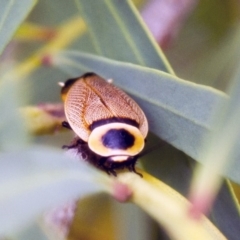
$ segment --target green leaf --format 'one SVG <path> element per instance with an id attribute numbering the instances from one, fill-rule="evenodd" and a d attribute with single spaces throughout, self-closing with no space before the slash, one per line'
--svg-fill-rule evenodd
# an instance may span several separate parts
<path id="1" fill-rule="evenodd" d="M 178 150 L 167 144 L 162 143 L 157 149 L 143 157 L 142 162 L 145 170 L 175 189 L 183 195 L 188 197 L 189 191 L 189 186 L 192 179 L 193 169 L 195 165 L 195 161 L 192 160 L 182 152 Z M 225 181 L 211 209 L 209 218 L 214 224 L 227 238 L 232 240 L 237 239 L 240 234 L 240 220 L 239 215 L 238 204 L 232 191 L 230 186 Z M 152 136 L 148 139 L 146 149 L 155 144 L 156 144 L 157 139 Z"/>
<path id="2" fill-rule="evenodd" d="M 84 195 L 100 191 L 103 188 L 97 183 L 104 174 L 92 168 L 82 161 L 74 161 L 66 157 L 63 153 L 46 148 L 32 148 L 28 150 L 8 153 L 0 153 L 0 160 L 0 235 L 4 235 L 11 232 L 24 225 L 46 209 Z"/>
<path id="3" fill-rule="evenodd" d="M 0 107 L 1 111 L 0 126 L 0 150 L 6 149 L 10 150 L 18 148 L 25 146 L 29 139 L 28 133 L 27 132 L 22 118 L 20 114 L 19 109 L 23 102 L 23 95 L 25 98 L 26 94 L 21 95 L 23 92 L 21 88 L 21 83 L 15 79 L 5 79 L 5 78 L 0 81 Z"/>
<path id="4" fill-rule="evenodd" d="M 115 61 L 104 58 L 78 52 L 62 52 L 57 54 L 53 59 L 53 63 L 61 69 L 66 71 L 72 76 L 77 77 L 87 71 L 93 71 L 107 79 L 113 79 L 114 84 L 118 86 L 131 95 L 138 103 L 146 114 L 150 126 L 150 130 L 162 139 L 170 143 L 177 148 L 183 151 L 195 159 L 202 161 L 202 159 L 199 159 L 201 140 L 208 132 L 210 128 L 211 118 L 214 110 L 219 102 L 227 98 L 223 93 L 212 88 L 188 82 L 174 76 L 157 70 L 139 66 L 132 64 Z"/>
<path id="5" fill-rule="evenodd" d="M 240 227 L 239 229 L 240 223 L 239 208 L 239 204 L 235 197 L 230 185 L 228 181 L 224 181 L 219 193 L 214 203 L 210 213 L 210 218 L 221 231 L 227 238 L 228 239 L 234 240 L 238 240 L 238 239 L 240 235 Z"/>
<path id="6" fill-rule="evenodd" d="M 117 227 L 116 228 L 116 236 L 121 236 L 121 239 L 129 239 L 131 240 L 136 239 L 140 240 L 151 239 L 153 238 L 151 238 L 156 227 L 154 224 L 155 223 L 153 219 L 145 212 L 142 209 L 135 205 L 131 204 L 122 204 L 116 201 L 111 201 L 112 207 L 114 209 L 113 214 L 114 220 Z M 132 232 L 131 229 L 135 229 Z"/>
<path id="7" fill-rule="evenodd" d="M 36 2 L 36 0 L 20 0 L 22 1 L 16 0 L 1 0 L 0 3 L 1 7 L 0 8 L 0 54 L 1 54 L 4 48 L 11 38 L 18 27 L 25 18 L 30 11 L 32 9 Z"/>
<path id="8" fill-rule="evenodd" d="M 37 240 L 49 240 L 49 238 L 47 236 L 46 232 L 44 232 L 40 225 L 36 220 L 35 222 L 33 222 L 27 227 L 22 231 L 15 233 L 14 232 L 8 235 L 10 240 L 28 240 L 32 239 Z"/>
<path id="9" fill-rule="evenodd" d="M 75 0 L 79 8 L 81 15 L 87 23 L 93 41 L 96 49 L 99 54 L 112 59 L 129 62 L 162 70 L 173 74 L 173 71 L 164 56 L 159 47 L 154 40 L 131 1 L 127 0 L 106 0 L 102 1 L 88 0 Z"/>
<path id="10" fill-rule="evenodd" d="M 217 188 L 218 183 L 219 173 L 226 173 L 229 178 L 234 181 L 240 183 L 240 129 L 239 125 L 240 121 L 240 109 L 239 105 L 240 101 L 240 70 L 235 79 L 232 83 L 230 88 L 228 92 L 229 97 L 227 101 L 222 102 L 216 109 L 215 114 L 212 119 L 213 125 L 211 133 L 205 137 L 203 146 L 200 157 L 204 160 L 206 168 L 202 168 L 196 175 L 196 180 L 195 184 L 201 186 L 203 185 L 202 182 L 207 182 L 210 184 L 207 186 L 213 190 L 211 191 L 208 189 L 211 193 Z M 204 191 L 202 188 L 199 192 Z"/>

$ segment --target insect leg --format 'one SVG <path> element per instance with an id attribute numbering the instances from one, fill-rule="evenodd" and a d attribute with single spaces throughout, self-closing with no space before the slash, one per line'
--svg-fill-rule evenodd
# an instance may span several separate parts
<path id="1" fill-rule="evenodd" d="M 109 162 L 108 159 L 109 158 L 103 157 L 99 160 L 98 164 L 98 168 L 99 168 L 105 171 L 107 174 L 117 176 L 117 174 L 115 170 L 114 169 L 116 168 L 113 163 Z"/>
<path id="2" fill-rule="evenodd" d="M 129 161 L 129 165 L 127 167 L 129 170 L 130 171 L 135 173 L 141 177 L 143 177 L 143 175 L 141 173 L 137 172 L 135 168 L 136 162 L 138 160 L 138 156 L 136 156 L 132 158 L 133 159 Z"/>
<path id="3" fill-rule="evenodd" d="M 68 149 L 77 148 L 81 145 L 83 145 L 87 143 L 85 142 L 81 139 L 78 137 L 77 137 L 75 138 L 74 139 L 71 143 L 70 145 L 64 145 L 63 144 L 62 149 Z"/>
<path id="4" fill-rule="evenodd" d="M 72 130 L 72 129 L 69 124 L 68 122 L 64 121 L 63 120 L 62 125 L 63 127 L 68 129 Z"/>

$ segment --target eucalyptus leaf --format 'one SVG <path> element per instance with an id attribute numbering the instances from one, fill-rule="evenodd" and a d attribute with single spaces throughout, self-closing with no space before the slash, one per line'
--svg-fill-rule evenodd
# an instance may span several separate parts
<path id="1" fill-rule="evenodd" d="M 49 240 L 49 239 L 41 228 L 39 224 L 36 221 L 32 223 L 28 227 L 19 232 L 10 234 L 10 236 L 9 236 L 11 240 L 28 240 L 32 239 L 37 240 Z"/>
<path id="2" fill-rule="evenodd" d="M 102 1 L 88 0 L 75 0 L 79 8 L 81 15 L 87 23 L 89 31 L 92 37 L 92 40 L 98 53 L 103 56 L 117 60 L 129 62 L 162 70 L 173 74 L 173 71 L 164 56 L 159 47 L 154 40 L 141 18 L 141 17 L 130 0 L 106 0 Z"/>
<path id="3" fill-rule="evenodd" d="M 189 186 L 192 180 L 193 170 L 196 162 L 192 160 L 182 152 L 178 150 L 167 144 L 162 144 L 158 149 L 146 155 L 142 160 L 143 165 L 145 170 L 175 189 L 183 195 L 187 197 L 189 193 Z M 240 235 L 240 220 L 239 215 L 238 204 L 232 191 L 230 187 L 225 180 L 224 182 L 210 212 L 209 218 L 220 231 L 229 239 L 233 240 L 237 240 Z M 147 143 L 147 145 L 152 145 L 155 139 L 156 143 L 156 138 L 151 137 Z"/>
<path id="4" fill-rule="evenodd" d="M 198 175 L 208 176 L 216 179 L 219 173 L 227 173 L 230 179 L 236 182 L 240 183 L 240 150 L 240 125 L 239 127 L 240 119 L 240 109 L 239 105 L 240 101 L 240 70 L 238 72 L 235 79 L 232 83 L 230 88 L 228 92 L 229 96 L 229 100 L 224 102 L 220 105 L 218 107 L 214 116 L 212 120 L 213 124 L 213 131 L 204 140 L 204 145 L 201 154 L 201 156 L 204 161 L 207 168 L 206 170 L 199 171 Z M 204 173 L 204 171 L 209 171 L 211 168 L 211 174 Z"/>
<path id="5" fill-rule="evenodd" d="M 100 191 L 103 188 L 97 183 L 101 177 L 105 175 L 92 168 L 85 163 L 80 161 L 77 162 L 69 159 L 63 153 L 46 148 L 37 148 L 35 147 L 28 150 L 8 153 L 0 153 L 0 160 L 0 235 L 4 235 L 25 225 L 44 210 L 69 200 L 88 194 Z"/>
<path id="6" fill-rule="evenodd" d="M 238 240 L 240 235 L 240 230 L 239 226 L 240 226 L 239 204 L 233 192 L 229 183 L 229 181 L 225 180 L 219 192 L 210 212 L 210 216 L 209 217 L 223 234 L 228 238 L 226 239 L 234 240 Z"/>
<path id="7" fill-rule="evenodd" d="M 71 18 L 77 14 L 78 14 L 78 11 L 74 2 L 75 1 L 70 1 L 60 0 L 56 1 L 40 0 L 36 6 L 30 14 L 28 19 L 32 22 L 37 23 L 40 25 L 47 26 L 58 26 Z"/>
<path id="8" fill-rule="evenodd" d="M 136 239 L 140 240 L 151 239 L 154 229 L 153 229 L 155 221 L 149 216 L 141 209 L 137 206 L 132 204 L 124 204 L 124 205 L 120 203 L 115 201 L 111 201 L 112 209 L 114 209 L 113 213 L 112 213 L 115 220 L 116 238 L 117 240 L 128 239 Z M 131 230 L 134 229 L 134 231 Z"/>
<path id="9" fill-rule="evenodd" d="M 20 115 L 19 108 L 23 101 L 21 86 L 20 82 L 16 81 L 12 79 L 5 79 L 5 78 L 0 81 L 0 107 L 1 111 L 0 126 L 0 150 L 6 149 L 10 150 L 18 148 L 25 146 L 29 139 L 29 137 L 26 131 L 23 120 Z"/>
<path id="10" fill-rule="evenodd" d="M 206 136 L 210 129 L 212 114 L 217 105 L 222 101 L 226 100 L 226 95 L 210 87 L 194 84 L 158 70 L 142 67 L 137 65 L 110 60 L 105 58 L 77 52 L 71 52 L 60 52 L 53 58 L 53 63 L 62 70 L 66 71 L 73 77 L 77 77 L 87 71 L 93 71 L 107 79 L 113 79 L 113 83 L 121 88 L 132 96 L 142 108 L 148 119 L 150 130 L 162 139 L 170 143 L 177 148 L 183 151 L 195 159 L 202 161 L 199 157 L 200 155 L 200 147 L 202 138 Z"/>
<path id="11" fill-rule="evenodd" d="M 20 0 L 22 1 L 16 0 L 1 0 L 0 3 L 1 7 L 0 8 L 0 54 L 1 54 L 4 48 L 11 38 L 18 27 L 33 7 L 37 1 L 35 0 Z"/>

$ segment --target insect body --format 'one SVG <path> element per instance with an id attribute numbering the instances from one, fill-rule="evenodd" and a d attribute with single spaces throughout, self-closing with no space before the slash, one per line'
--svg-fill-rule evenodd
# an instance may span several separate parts
<path id="1" fill-rule="evenodd" d="M 148 125 L 146 117 L 140 107 L 125 93 L 121 90 L 94 73 L 87 73 L 78 78 L 69 80 L 62 84 L 61 96 L 64 102 L 64 109 L 66 117 L 68 123 L 64 123 L 76 133 L 77 138 L 72 145 L 68 146 L 69 148 L 73 147 L 77 148 L 79 153 L 85 156 L 89 162 L 110 173 L 116 175 L 115 170 L 126 167 L 131 171 L 135 172 L 135 164 L 139 154 L 143 149 L 148 131 Z"/>

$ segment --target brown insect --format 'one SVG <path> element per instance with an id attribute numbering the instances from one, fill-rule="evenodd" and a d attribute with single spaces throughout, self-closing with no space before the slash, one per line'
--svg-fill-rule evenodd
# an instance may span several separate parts
<path id="1" fill-rule="evenodd" d="M 135 165 L 139 155 L 143 148 L 148 131 L 148 123 L 144 113 L 134 100 L 121 90 L 101 77 L 94 73 L 87 73 L 78 78 L 68 80 L 64 83 L 59 83 L 62 87 L 61 94 L 64 104 L 64 108 L 67 122 L 63 122 L 63 126 L 67 127 L 73 130 L 77 136 L 72 145 L 64 147 L 71 148 L 76 148 L 81 155 L 89 162 L 111 174 L 116 175 L 115 170 L 126 167 L 131 171 L 136 172 Z"/>

